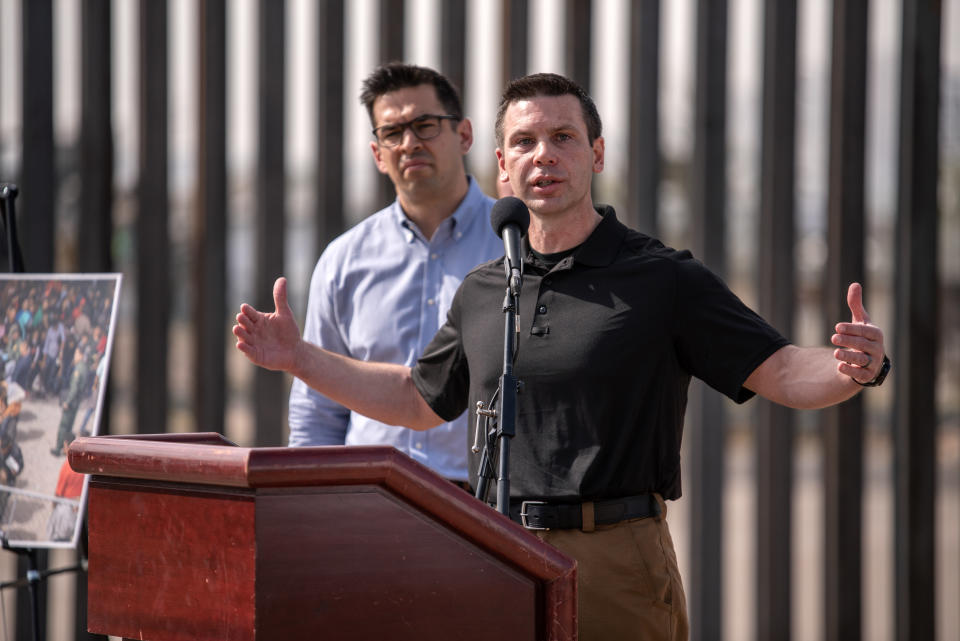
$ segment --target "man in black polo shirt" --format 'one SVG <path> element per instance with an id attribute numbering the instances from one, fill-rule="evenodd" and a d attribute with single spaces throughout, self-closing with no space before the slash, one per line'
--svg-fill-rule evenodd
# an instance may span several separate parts
<path id="1" fill-rule="evenodd" d="M 592 100 L 575 83 L 550 73 L 513 80 L 501 100 L 497 121 L 499 175 L 531 211 L 515 373 L 525 386 L 518 398 L 518 429 L 511 448 L 511 499 L 525 505 L 526 524 L 544 539 L 577 559 L 581 639 L 684 639 L 688 633 L 685 600 L 665 515 L 665 500 L 679 497 L 681 431 L 689 378 L 695 375 L 739 403 L 756 393 L 791 407 L 823 407 L 852 397 L 863 385 L 878 384 L 889 369 L 881 330 L 868 321 L 859 284 L 852 285 L 847 296 L 854 322 L 838 324 L 832 340 L 837 349 L 794 347 L 731 293 L 724 283 L 686 252 L 673 250 L 620 224 L 611 208 L 594 209 L 590 189 L 592 175 L 603 170 L 604 150 L 600 120 Z M 302 341 L 286 299 L 285 281 L 279 278 L 274 290 L 276 312 L 267 315 L 244 305 L 234 327 L 238 349 L 259 366 L 288 371 L 335 400 L 379 420 L 426 430 L 481 400 L 491 401 L 502 369 L 504 271 L 502 259 L 479 266 L 462 282 L 445 323 L 414 368 L 349 360 Z"/>

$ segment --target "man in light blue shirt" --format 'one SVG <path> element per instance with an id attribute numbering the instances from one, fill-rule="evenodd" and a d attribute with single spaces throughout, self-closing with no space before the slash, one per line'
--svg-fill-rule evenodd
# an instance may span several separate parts
<path id="1" fill-rule="evenodd" d="M 466 175 L 463 159 L 473 142 L 471 122 L 463 117 L 459 96 L 446 77 L 430 69 L 392 62 L 375 70 L 364 82 L 361 97 L 371 119 L 374 137 L 370 147 L 379 171 L 391 177 L 398 199 L 330 243 L 317 263 L 311 280 L 304 337 L 323 348 L 362 360 L 412 365 L 446 319 L 446 314 L 461 280 L 474 266 L 503 254 L 503 244 L 490 228 L 489 213 L 494 201 L 483 194 L 473 178 Z M 324 397 L 295 377 L 289 403 L 290 446 L 390 444 L 448 479 L 461 482 L 467 480 L 467 414 L 433 430 L 419 432 L 381 423 L 351 411 Z"/>

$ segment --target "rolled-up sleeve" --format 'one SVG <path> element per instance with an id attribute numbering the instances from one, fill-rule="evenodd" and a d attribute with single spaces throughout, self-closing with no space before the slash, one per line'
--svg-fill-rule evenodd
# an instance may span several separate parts
<path id="1" fill-rule="evenodd" d="M 294 379 L 290 392 L 288 421 L 290 430 L 289 446 L 344 445 L 351 414 L 347 408 L 318 393 L 299 379 Z M 333 296 L 331 284 L 336 273 L 335 262 L 326 252 L 318 262 L 311 279 L 307 311 L 303 335 L 304 339 L 323 348 L 340 354 L 349 355 L 349 351 L 343 338 L 337 315 L 336 302 Z"/>
<path id="2" fill-rule="evenodd" d="M 462 286 L 455 296 L 445 324 L 438 331 L 412 369 L 413 382 L 423 398 L 435 413 L 446 421 L 451 421 L 463 413 L 467 406 L 469 390 L 469 372 L 458 323 Z"/>

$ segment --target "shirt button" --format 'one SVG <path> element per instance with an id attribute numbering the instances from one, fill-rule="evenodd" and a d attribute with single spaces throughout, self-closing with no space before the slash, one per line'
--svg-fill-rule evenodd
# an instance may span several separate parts
<path id="1" fill-rule="evenodd" d="M 537 310 L 539 314 L 545 314 L 547 311 L 547 307 L 544 305 L 540 305 Z"/>
<path id="2" fill-rule="evenodd" d="M 432 298 L 427 300 L 427 304 L 431 306 L 435 304 L 434 298 L 433 300 Z"/>
<path id="3" fill-rule="evenodd" d="M 421 450 L 423 449 L 423 447 L 422 443 L 418 442 L 415 444 L 416 449 Z"/>
<path id="4" fill-rule="evenodd" d="M 432 253 L 430 257 L 431 257 L 432 260 L 436 260 L 438 258 L 438 254 L 436 253 Z"/>

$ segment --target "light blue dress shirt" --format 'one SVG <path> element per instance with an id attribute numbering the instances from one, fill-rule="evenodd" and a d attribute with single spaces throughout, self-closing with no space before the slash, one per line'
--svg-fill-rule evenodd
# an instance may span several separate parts
<path id="1" fill-rule="evenodd" d="M 467 195 L 452 216 L 442 222 L 429 241 L 405 215 L 397 201 L 369 217 L 330 243 L 317 263 L 311 281 L 304 331 L 305 339 L 324 348 L 361 360 L 413 365 L 442 324 L 463 277 L 477 265 L 503 255 L 503 244 L 490 227 L 489 214 L 494 200 L 484 195 L 471 176 Z M 316 392 L 299 379 L 293 379 L 289 405 L 290 446 L 390 444 L 448 479 L 467 480 L 468 414 L 433 429 L 421 432 L 381 423 L 351 411 Z"/>

